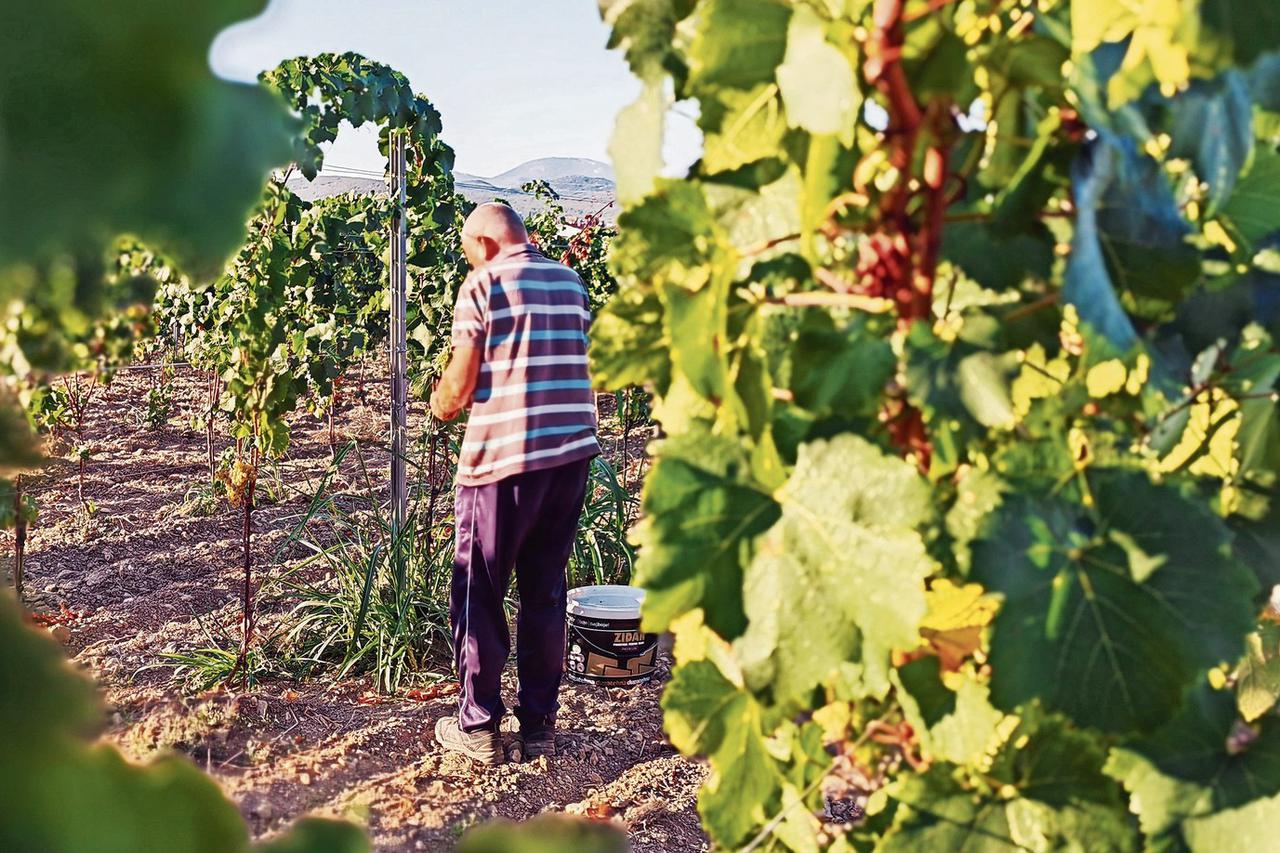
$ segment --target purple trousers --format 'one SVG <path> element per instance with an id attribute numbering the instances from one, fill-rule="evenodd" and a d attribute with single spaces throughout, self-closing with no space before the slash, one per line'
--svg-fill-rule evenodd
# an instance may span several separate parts
<path id="1" fill-rule="evenodd" d="M 510 653 L 510 640 L 503 602 L 514 569 L 519 602 L 516 647 L 518 686 L 516 716 L 526 733 L 554 725 L 563 666 L 565 642 L 566 573 L 584 500 L 590 459 L 584 459 L 552 468 L 516 474 L 489 485 L 457 487 L 455 510 L 457 539 L 450 605 L 456 668 L 460 684 L 460 725 L 465 732 L 497 728 L 506 709 L 501 697 L 500 678 Z"/>

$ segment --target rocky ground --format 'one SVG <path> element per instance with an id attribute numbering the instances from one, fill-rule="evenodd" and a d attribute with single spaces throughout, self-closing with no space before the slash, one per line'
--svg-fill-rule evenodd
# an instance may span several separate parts
<path id="1" fill-rule="evenodd" d="M 97 507 L 91 515 L 81 507 L 75 464 L 61 460 L 28 481 L 42 512 L 28 539 L 26 601 L 32 611 L 57 616 L 56 635 L 102 687 L 110 722 L 104 737 L 141 761 L 163 749 L 183 752 L 217 779 L 259 836 L 268 836 L 302 814 L 343 815 L 365 823 L 378 850 L 447 850 L 470 825 L 494 816 L 521 819 L 546 811 L 566 811 L 617 822 L 628 829 L 635 851 L 694 851 L 707 849 L 694 804 L 705 769 L 678 756 L 663 737 L 658 699 L 669 661 L 665 660 L 657 683 L 623 692 L 569 684 L 564 691 L 558 758 L 485 769 L 437 750 L 430 737 L 436 719 L 454 710 L 454 687 L 448 679 L 388 696 L 374 692 L 368 680 L 269 678 L 249 689 L 190 694 L 178 687 L 162 654 L 210 645 L 210 636 L 238 630 L 240 567 L 240 515 L 223 502 L 211 515 L 185 514 L 179 508 L 207 478 L 204 434 L 189 423 L 204 404 L 205 382 L 189 369 L 177 369 L 173 413 L 164 427 L 150 430 L 140 423 L 154 371 L 125 371 L 105 390 L 90 411 L 83 438 L 93 452 L 85 472 L 83 497 Z M 327 424 L 303 414 L 295 420 L 290 454 L 278 465 L 277 499 L 256 511 L 255 557 L 267 575 L 281 570 L 270 558 L 313 494 L 330 456 Z M 336 418 L 339 438 L 361 440 L 371 469 L 382 470 L 385 397 L 371 377 L 361 395 L 348 394 Z M 418 403 L 411 417 L 411 433 L 423 427 L 423 405 Z M 629 464 L 635 480 L 643 464 L 638 443 Z M 3 541 L 6 563 L 14 541 L 8 533 Z M 617 454 L 616 438 L 605 442 Z"/>

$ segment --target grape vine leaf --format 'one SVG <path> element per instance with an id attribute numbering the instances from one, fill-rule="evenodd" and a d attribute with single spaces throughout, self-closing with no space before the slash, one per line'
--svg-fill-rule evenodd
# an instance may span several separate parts
<path id="1" fill-rule="evenodd" d="M 726 89 L 703 101 L 697 125 L 705 134 L 701 164 L 709 178 L 731 174 L 745 166 L 775 156 L 787 130 L 786 120 L 776 84 L 766 83 L 750 89 Z"/>
<path id="2" fill-rule="evenodd" d="M 604 308 L 594 324 L 591 354 L 594 380 L 599 387 L 613 390 L 652 381 L 660 394 L 665 394 L 672 377 L 672 350 L 688 349 L 690 341 L 673 342 L 669 334 L 668 301 L 678 289 L 694 294 L 712 282 L 711 269 L 731 269 L 732 261 L 720 246 L 719 231 L 699 186 L 659 179 L 654 192 L 619 216 L 619 235 L 611 245 L 610 267 L 623 286 Z M 709 364 L 712 374 L 722 363 L 720 359 L 701 352 L 694 361 L 679 368 L 699 372 Z M 707 300 L 696 301 L 690 296 L 682 302 L 683 307 L 714 308 Z M 675 321 L 690 320 L 690 311 L 682 310 Z"/>
<path id="3" fill-rule="evenodd" d="M 937 337 L 926 323 L 917 321 L 908 332 L 905 377 L 910 401 L 922 412 L 932 432 L 934 451 L 930 476 L 955 469 L 970 441 L 992 429 L 1007 429 L 1013 426 L 1015 414 L 1010 394 L 1010 380 L 1016 368 L 1015 356 L 995 354 L 981 350 L 962 340 L 948 343 Z"/>
<path id="4" fill-rule="evenodd" d="M 17 604 L 9 594 L 0 594 L 0 643 L 6 651 L 0 658 L 0 799 L 0 848 L 7 850 L 55 850 L 121 853 L 162 848 L 167 851 L 249 851 L 249 834 L 234 805 L 222 793 L 215 782 L 182 757 L 164 757 L 145 765 L 130 764 L 115 748 L 89 740 L 101 721 L 101 710 L 90 683 L 69 668 L 57 644 L 23 624 Z M 305 819 L 288 835 L 259 849 L 338 853 L 368 851 L 368 842 L 354 825 Z"/>
<path id="5" fill-rule="evenodd" d="M 39 465 L 42 459 L 41 447 L 42 442 L 32 429 L 16 400 L 6 393 L 0 393 L 0 474 L 9 473 L 24 468 Z"/>
<path id="6" fill-rule="evenodd" d="M 1094 471 L 1088 481 L 1096 507 L 1091 511 L 1060 499 L 1008 495 L 983 538 L 973 544 L 973 579 L 1006 598 L 995 621 L 991 643 L 992 693 L 995 706 L 1008 711 L 1037 696 L 1078 723 L 1113 732 L 1153 729 L 1171 718 L 1200 672 L 1221 662 L 1237 660 L 1252 624 L 1254 579 L 1231 554 L 1225 525 L 1205 506 L 1188 499 L 1172 486 L 1155 486 L 1139 471 Z M 1146 578 L 1135 577 L 1135 568 L 1151 569 L 1149 559 L 1135 567 L 1134 551 L 1162 561 Z"/>
<path id="7" fill-rule="evenodd" d="M 728 439 L 696 433 L 665 440 L 653 447 L 654 465 L 646 481 L 643 502 L 645 517 L 635 529 L 634 540 L 640 549 L 635 581 L 646 589 L 642 626 L 647 631 L 664 631 L 675 617 L 700 606 L 705 611 L 707 624 L 725 638 L 738 637 L 747 625 L 743 604 L 743 565 L 749 558 L 753 538 L 771 527 L 781 511 L 772 497 L 749 484 L 749 465 L 739 444 Z"/>
<path id="8" fill-rule="evenodd" d="M 467 832 L 457 846 L 457 853 L 585 853 L 628 853 L 630 848 L 625 835 L 608 822 L 588 820 L 555 813 L 546 813 L 519 823 L 506 820 L 493 820 Z"/>
<path id="9" fill-rule="evenodd" d="M 1273 588 L 1280 583 L 1280 502 L 1273 496 L 1270 507 L 1260 518 L 1252 518 L 1242 515 L 1233 515 L 1227 521 L 1233 535 L 1233 549 L 1239 560 L 1254 572 L 1264 599 L 1269 597 Z"/>
<path id="10" fill-rule="evenodd" d="M 1166 298 L 1180 294 L 1199 274 L 1199 265 L 1180 240 L 1185 230 L 1166 183 L 1151 163 L 1138 157 L 1127 139 L 1122 146 L 1100 138 L 1086 147 L 1071 169 L 1078 214 L 1065 274 L 1063 297 L 1078 310 L 1080 319 L 1109 341 L 1118 352 L 1126 352 L 1137 340 L 1137 334 L 1119 299 L 1121 288 L 1144 297 L 1149 289 Z M 1161 276 L 1150 277 L 1141 271 L 1151 261 L 1160 261 Z"/>
<path id="11" fill-rule="evenodd" d="M 917 529 L 932 513 L 928 487 L 914 467 L 854 435 L 801 445 L 794 473 L 779 493 L 783 515 L 758 544 L 758 552 L 745 573 L 744 603 L 749 626 L 736 647 L 752 689 L 771 689 L 777 703 L 797 697 L 825 680 L 846 661 L 861 664 L 865 683 L 873 693 L 887 689 L 888 660 L 891 649 L 913 649 L 918 642 L 918 625 L 926 610 L 923 581 L 935 569 Z"/>
<path id="12" fill-rule="evenodd" d="M 666 112 L 669 105 L 661 77 L 646 82 L 638 99 L 619 113 L 609 147 L 610 158 L 615 165 L 617 198 L 624 203 L 632 202 L 644 197 L 653 189 L 655 180 L 663 165 L 662 147 Z"/>
<path id="13" fill-rule="evenodd" d="M 955 671 L 982 646 L 982 636 L 998 609 L 998 602 L 977 584 L 958 585 L 946 578 L 938 578 L 926 593 L 928 611 L 920 625 L 921 638 L 938 658 L 942 669 L 946 671 Z M 952 514 L 947 514 L 948 527 L 952 522 Z"/>
<path id="14" fill-rule="evenodd" d="M 845 54 L 827 40 L 827 28 L 822 18 L 808 7 L 798 6 L 792 15 L 788 30 L 784 61 L 777 68 L 776 77 L 789 124 L 817 135 L 842 135 L 846 144 L 851 142 L 860 102 L 854 70 Z"/>
<path id="15" fill-rule="evenodd" d="M 1139 849 L 1137 834 L 1124 813 L 1118 786 L 1101 773 L 1104 755 L 1094 736 L 1071 728 L 1057 719 L 1025 721 L 1007 738 L 1006 746 L 995 759 L 985 777 L 1001 786 L 996 796 L 967 788 L 953 773 L 953 767 L 940 762 L 922 774 L 906 777 L 890 785 L 889 795 L 902 806 L 877 851 L 958 850 L 1013 851 L 1061 849 L 1126 851 Z"/>
<path id="16" fill-rule="evenodd" d="M 1219 50 L 1219 59 L 1225 61 L 1228 57 L 1238 65 L 1247 66 L 1264 53 L 1275 50 L 1280 41 L 1280 8 L 1270 0 L 1202 0 L 1199 11 L 1200 23 L 1203 29 L 1200 38 Z"/>
<path id="17" fill-rule="evenodd" d="M 1144 739 L 1112 749 L 1105 771 L 1122 783 L 1130 795 L 1131 808 L 1137 813 L 1142 830 L 1155 846 L 1166 849 L 1184 847 L 1186 822 L 1206 818 L 1280 794 L 1280 719 L 1267 718 L 1254 728 L 1240 727 L 1232 695 L 1225 691 L 1216 691 L 1203 684 L 1192 692 L 1180 713 L 1167 724 Z M 1241 830 L 1254 830 L 1244 824 Z"/>
<path id="18" fill-rule="evenodd" d="M 1189 159 L 1196 174 L 1209 187 L 1205 199 L 1205 213 L 1211 216 L 1231 197 L 1238 177 L 1254 151 L 1253 114 L 1247 78 L 1239 71 L 1230 71 L 1211 81 L 1198 81 L 1170 101 L 1171 123 L 1169 130 L 1171 141 L 1168 156 Z"/>
<path id="19" fill-rule="evenodd" d="M 791 8 L 777 0 L 707 0 L 700 5 L 697 29 L 689 49 L 689 86 L 695 92 L 707 94 L 721 88 L 750 89 L 760 84 L 773 82 L 776 68 L 784 61 Z"/>
<path id="20" fill-rule="evenodd" d="M 835 414 L 848 418 L 874 414 L 897 362 L 888 342 L 870 332 L 864 319 L 856 317 L 839 326 L 827 313 L 809 313 L 805 317 L 790 352 L 790 388 L 798 405 L 819 418 Z"/>
<path id="21" fill-rule="evenodd" d="M 664 693 L 661 704 L 665 713 L 665 727 L 673 745 L 686 755 L 708 755 L 713 769 L 712 778 L 705 784 L 699 798 L 699 809 L 709 830 L 721 844 L 736 847 L 756 827 L 765 821 L 764 807 L 777 795 L 782 779 L 764 743 L 763 710 L 751 694 L 725 676 L 721 669 L 709 660 L 694 660 L 677 667 Z"/>
<path id="22" fill-rule="evenodd" d="M 214 272 L 244 235 L 244 221 L 270 167 L 288 160 L 290 122 L 281 100 L 264 90 L 217 79 L 209 67 L 209 44 L 223 27 L 262 10 L 261 0 L 190 4 L 179 16 L 165 0 L 132 3 L 127 14 L 109 14 L 89 0 L 55 0 L 46 3 L 6 5 L 0 16 L 0 128 L 0 170 L 5 190 L 0 196 L 0 266 L 99 246 L 119 233 L 130 232 L 179 256 L 188 270 Z"/>
<path id="23" fill-rule="evenodd" d="M 945 229 L 943 240 L 943 255 L 962 269 L 968 275 L 985 286 L 999 291 L 1019 286 L 1027 278 L 1047 279 L 1052 269 L 1054 241 L 1048 229 L 1040 222 L 1023 223 L 1024 230 L 1013 233 L 1002 232 L 986 222 L 958 222 Z"/>
<path id="24" fill-rule="evenodd" d="M 1268 477 L 1280 472 L 1280 404 L 1270 396 L 1280 392 L 1280 357 L 1269 335 L 1259 327 L 1251 325 L 1245 329 L 1240 347 L 1232 356 L 1232 381 L 1238 384 L 1244 398 L 1240 402 L 1240 426 L 1236 436 L 1239 470 L 1243 475 L 1262 474 Z"/>
<path id="25" fill-rule="evenodd" d="M 1260 147 L 1255 153 L 1252 163 L 1240 177 L 1231 195 L 1219 212 L 1219 218 L 1232 236 L 1249 247 L 1255 247 L 1268 236 L 1280 230 L 1280 154 L 1267 147 Z"/>
<path id="26" fill-rule="evenodd" d="M 1114 150 L 1114 169 L 1108 177 L 1096 213 L 1098 233 L 1106 258 L 1108 276 L 1124 304 L 1132 313 L 1159 318 L 1168 313 L 1200 277 L 1201 269 L 1199 251 L 1184 240 L 1190 229 L 1181 214 L 1168 182 L 1159 165 L 1149 157 L 1137 155 L 1127 142 Z"/>
<path id="27" fill-rule="evenodd" d="M 622 50 L 633 72 L 642 79 L 651 79 L 654 74 L 663 71 L 674 72 L 679 60 L 673 48 L 678 23 L 690 14 L 696 4 L 694 0 L 599 0 L 599 8 L 603 21 L 612 28 L 608 48 Z"/>
<path id="28" fill-rule="evenodd" d="M 1264 619 L 1256 631 L 1247 638 L 1245 655 L 1239 666 L 1236 692 L 1239 711 L 1246 721 L 1253 722 L 1273 708 L 1280 697 L 1280 624 L 1272 619 Z"/>
<path id="29" fill-rule="evenodd" d="M 1136 99 L 1150 83 L 1159 82 L 1163 87 L 1176 88 L 1185 84 L 1191 75 L 1191 58 L 1186 33 L 1193 24 L 1192 17 L 1195 13 L 1184 4 L 1160 3 L 1153 5 L 1105 0 L 1076 0 L 1070 5 L 1072 48 L 1074 55 L 1086 54 L 1105 43 L 1125 43 L 1126 51 L 1120 71 L 1108 81 L 1108 98 L 1115 107 Z"/>
<path id="30" fill-rule="evenodd" d="M 591 370 L 594 383 L 605 390 L 616 390 L 650 383 L 661 392 L 665 392 L 670 382 L 670 352 L 664 332 L 663 316 L 664 308 L 656 293 L 652 289 L 636 286 L 619 290 L 594 319 L 590 350 Z"/>
<path id="31" fill-rule="evenodd" d="M 1005 716 L 990 704 L 988 687 L 966 674 L 958 688 L 953 690 L 942 682 L 939 658 L 926 655 L 895 670 L 892 676 L 907 719 L 919 738 L 924 755 L 933 759 L 960 764 L 975 763 L 990 750 L 999 744 L 998 725 Z"/>

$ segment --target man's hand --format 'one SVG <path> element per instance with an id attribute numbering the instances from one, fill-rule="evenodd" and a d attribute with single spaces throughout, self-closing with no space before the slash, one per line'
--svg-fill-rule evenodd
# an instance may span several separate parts
<path id="1" fill-rule="evenodd" d="M 482 352 L 479 347 L 457 346 L 431 397 L 430 404 L 433 415 L 441 421 L 449 421 L 455 418 L 462 409 L 471 403 L 479 372 Z"/>
<path id="2" fill-rule="evenodd" d="M 430 408 L 433 415 L 439 420 L 447 422 L 456 418 L 459 410 L 446 408 L 442 400 L 442 396 L 438 386 L 433 391 L 430 400 Z"/>

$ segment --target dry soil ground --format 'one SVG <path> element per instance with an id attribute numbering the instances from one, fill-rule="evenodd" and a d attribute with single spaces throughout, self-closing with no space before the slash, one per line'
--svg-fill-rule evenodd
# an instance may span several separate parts
<path id="1" fill-rule="evenodd" d="M 87 466 L 84 496 L 99 507 L 90 520 L 78 511 L 75 467 L 64 460 L 30 481 L 42 513 L 28 540 L 27 605 L 35 612 L 65 614 L 67 652 L 99 682 L 111 720 L 104 736 L 138 759 L 169 749 L 185 754 L 217 779 L 259 836 L 269 835 L 302 814 L 344 815 L 364 822 L 379 850 L 449 850 L 466 827 L 490 817 L 526 818 L 547 810 L 583 813 L 625 825 L 636 851 L 693 851 L 707 849 L 694 807 L 704 768 L 677 755 L 663 737 L 659 706 L 660 684 L 616 692 L 568 684 L 564 692 L 558 758 L 485 770 L 437 749 L 430 736 L 435 720 L 455 707 L 449 684 L 415 695 L 377 696 L 367 680 L 269 680 L 248 690 L 189 695 L 175 685 L 162 653 L 208 645 L 200 624 L 236 628 L 239 604 L 239 514 L 224 504 L 210 517 L 188 517 L 175 512 L 188 488 L 206 479 L 204 436 L 188 423 L 204 402 L 203 378 L 181 367 L 175 380 L 174 411 L 166 426 L 150 431 L 137 422 L 153 372 L 139 369 L 120 374 L 93 406 L 84 434 L 94 456 Z M 302 414 L 293 422 L 294 441 L 279 473 L 288 487 L 283 500 L 257 510 L 255 553 L 265 567 L 289 524 L 298 517 L 329 459 L 326 425 Z M 385 396 L 371 379 L 364 402 L 349 394 L 337 417 L 340 434 L 368 443 L 370 464 L 380 471 L 386 457 L 376 448 L 384 433 Z M 424 407 L 418 403 L 411 417 L 411 430 L 421 429 Z"/>

